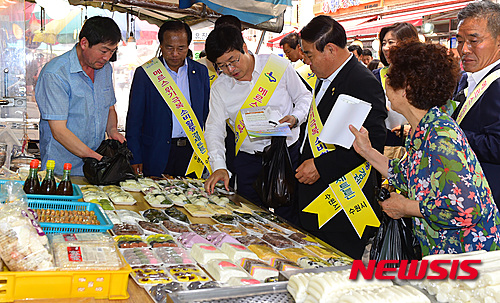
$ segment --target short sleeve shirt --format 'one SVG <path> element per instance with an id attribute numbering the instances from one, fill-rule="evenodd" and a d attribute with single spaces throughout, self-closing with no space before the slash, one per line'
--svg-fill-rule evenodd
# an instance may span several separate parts
<path id="1" fill-rule="evenodd" d="M 500 216 L 487 181 L 477 158 L 469 145 L 463 132 L 455 121 L 435 106 L 423 117 L 412 136 L 408 138 L 406 144 L 407 158 L 390 160 L 388 175 L 389 183 L 406 194 L 409 199 L 418 201 L 423 218 L 414 217 L 414 222 L 413 230 L 421 245 L 423 255 L 438 254 L 446 253 L 451 254 L 468 252 L 476 250 L 500 250 L 500 232 L 497 228 L 500 224 Z"/>
<path id="2" fill-rule="evenodd" d="M 54 59 L 45 65 L 40 74 L 35 91 L 35 95 L 40 113 L 40 147 L 43 169 L 47 160 L 56 160 L 56 174 L 62 174 L 63 163 L 72 163 L 72 175 L 83 176 L 83 163 L 82 159 L 71 153 L 53 138 L 48 121 L 53 120 L 67 120 L 67 128 L 72 132 L 85 144 L 95 151 L 104 139 L 110 106 L 116 103 L 112 79 L 112 66 L 108 63 L 102 68 L 95 71 L 94 83 L 83 70 L 77 56 L 76 45 L 73 49 Z"/>

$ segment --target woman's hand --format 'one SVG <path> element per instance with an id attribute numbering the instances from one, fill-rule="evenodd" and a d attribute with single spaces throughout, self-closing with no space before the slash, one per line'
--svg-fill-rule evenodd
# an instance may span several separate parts
<path id="1" fill-rule="evenodd" d="M 406 136 L 410 133 L 411 127 L 409 124 L 405 124 L 404 126 L 403 124 L 403 135 Z M 397 136 L 401 136 L 401 126 L 397 126 L 392 129 L 391 132 L 394 132 Z"/>
<path id="2" fill-rule="evenodd" d="M 373 149 L 368 135 L 368 130 L 362 126 L 359 131 L 352 125 L 349 125 L 349 130 L 353 133 L 355 137 L 355 141 L 353 142 L 353 146 L 356 152 L 366 159 L 369 152 Z"/>
<path id="3" fill-rule="evenodd" d="M 392 191 L 390 198 L 379 202 L 382 209 L 388 216 L 394 219 L 397 219 L 408 216 L 417 217 L 423 217 L 420 211 L 419 206 L 419 202 L 414 200 L 407 199 L 403 195 L 393 192 Z"/>

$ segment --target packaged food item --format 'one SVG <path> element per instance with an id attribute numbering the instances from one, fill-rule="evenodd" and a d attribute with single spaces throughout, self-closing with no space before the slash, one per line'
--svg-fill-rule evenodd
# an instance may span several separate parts
<path id="1" fill-rule="evenodd" d="M 253 278 L 247 277 L 232 277 L 228 279 L 226 283 L 230 286 L 251 285 L 258 284 L 262 283 L 258 280 Z"/>
<path id="2" fill-rule="evenodd" d="M 149 194 L 145 194 L 144 199 L 153 207 L 169 207 L 173 206 L 173 202 L 167 198 L 165 194 L 158 192 L 160 193 Z M 160 190 L 156 189 L 154 189 L 158 191 Z"/>
<path id="3" fill-rule="evenodd" d="M 224 243 L 233 243 L 242 245 L 238 241 L 229 235 L 225 233 L 219 232 L 215 232 L 217 233 L 213 233 L 206 235 L 206 239 L 211 243 L 216 246 L 219 247 Z"/>
<path id="4" fill-rule="evenodd" d="M 169 220 L 163 221 L 163 225 L 169 232 L 174 233 L 183 233 L 190 232 L 190 229 L 186 225 L 176 222 Z"/>
<path id="5" fill-rule="evenodd" d="M 261 245 L 269 247 L 271 247 L 270 244 L 261 239 L 254 235 L 246 235 L 248 236 L 236 237 L 236 238 L 239 242 L 247 246 L 252 245 Z"/>
<path id="6" fill-rule="evenodd" d="M 154 285 L 162 283 L 170 283 L 174 281 L 165 271 L 161 266 L 153 265 L 141 265 L 143 266 L 133 267 L 131 275 L 136 282 L 140 285 Z"/>
<path id="7" fill-rule="evenodd" d="M 219 288 L 221 287 L 219 283 L 215 281 L 208 281 L 204 282 L 196 281 L 195 282 L 191 282 L 187 287 L 188 290 L 207 289 L 212 288 Z"/>
<path id="8" fill-rule="evenodd" d="M 220 215 L 229 215 L 233 212 L 231 210 L 223 206 L 218 205 L 214 204 L 208 204 L 207 206 L 210 210 L 212 212 L 215 214 Z"/>
<path id="9" fill-rule="evenodd" d="M 271 223 L 259 223 L 260 225 L 269 231 L 274 233 L 278 233 L 282 235 L 287 235 L 287 233 L 278 227 L 274 225 Z"/>
<path id="10" fill-rule="evenodd" d="M 231 225 L 223 224 L 215 224 L 214 226 L 220 231 L 228 234 L 234 237 L 242 236 L 246 236 L 247 234 L 246 230 L 240 226 Z"/>
<path id="11" fill-rule="evenodd" d="M 213 215 L 211 218 L 215 221 L 220 224 L 224 224 L 235 225 L 239 222 L 238 221 L 235 216 L 231 215 Z"/>
<path id="12" fill-rule="evenodd" d="M 297 232 L 290 235 L 289 238 L 302 245 L 319 245 L 313 238 L 307 235 L 300 233 Z"/>
<path id="13" fill-rule="evenodd" d="M 297 264 L 302 268 L 306 268 L 304 269 L 311 268 L 316 268 L 331 267 L 332 265 L 322 259 L 315 257 L 302 257 L 304 258 L 300 258 L 297 260 Z"/>
<path id="14" fill-rule="evenodd" d="M 185 192 L 185 194 L 190 203 L 194 205 L 205 206 L 207 205 L 209 201 L 207 197 L 205 197 L 201 194 L 189 190 Z"/>
<path id="15" fill-rule="evenodd" d="M 115 212 L 118 216 L 122 222 L 126 223 L 130 223 L 130 224 L 141 221 L 145 221 L 146 219 L 138 213 L 134 211 L 126 209 L 118 209 L 120 210 L 115 210 Z"/>
<path id="16" fill-rule="evenodd" d="M 73 186 L 70 177 L 71 170 L 72 166 L 71 163 L 65 163 L 63 167 L 63 177 L 58 186 L 56 192 L 57 195 L 61 195 L 72 196 L 73 194 Z"/>
<path id="17" fill-rule="evenodd" d="M 204 205 L 190 204 L 185 204 L 184 207 L 189 213 L 191 216 L 196 217 L 210 217 L 215 214 L 214 213 L 211 209 Z"/>
<path id="18" fill-rule="evenodd" d="M 205 268 L 210 275 L 216 280 L 224 283 L 228 281 L 231 277 L 239 277 L 248 279 L 253 278 L 249 274 L 238 265 L 231 261 L 227 260 L 213 259 L 206 264 Z"/>
<path id="19" fill-rule="evenodd" d="M 140 183 L 133 179 L 128 179 L 130 180 L 127 180 L 120 182 L 120 187 L 124 190 L 126 191 L 139 192 L 143 186 Z"/>
<path id="20" fill-rule="evenodd" d="M 223 206 L 229 203 L 230 201 L 227 197 L 223 196 L 211 195 L 209 196 L 209 200 L 218 205 Z"/>
<path id="21" fill-rule="evenodd" d="M 101 206 L 103 210 L 107 211 L 114 210 L 115 208 L 112 203 L 111 201 L 106 198 L 107 199 L 92 199 L 89 201 L 85 201 L 88 202 L 95 203 L 100 205 Z M 111 221 L 111 218 L 110 219 Z"/>
<path id="22" fill-rule="evenodd" d="M 258 225 L 259 224 L 248 222 L 240 222 L 239 224 L 248 231 L 257 234 L 265 234 L 263 233 L 269 232 L 268 231 Z"/>
<path id="23" fill-rule="evenodd" d="M 115 236 L 114 238 L 119 248 L 125 248 L 144 247 L 148 247 L 148 243 L 144 242 L 141 236 L 135 235 L 121 235 L 119 236 Z"/>
<path id="24" fill-rule="evenodd" d="M 39 222 L 56 223 L 80 224 L 91 225 L 101 225 L 96 216 L 94 212 L 95 211 L 66 210 L 42 209 L 36 209 L 35 211 L 37 214 Z"/>
<path id="25" fill-rule="evenodd" d="M 184 290 L 185 289 L 182 283 L 176 282 L 175 281 L 170 283 L 164 284 L 158 284 L 149 289 L 149 293 L 151 296 L 155 301 L 155 302 L 164 303 L 166 302 L 168 294 L 175 292 Z"/>
<path id="26" fill-rule="evenodd" d="M 46 173 L 45 177 L 40 186 L 38 194 L 49 195 L 55 195 L 57 190 L 56 183 L 54 175 L 55 161 L 53 160 L 48 160 L 46 163 Z"/>
<path id="27" fill-rule="evenodd" d="M 195 243 L 192 247 L 190 253 L 193 258 L 199 263 L 202 264 L 207 264 L 210 260 L 217 259 L 228 259 L 228 256 L 213 245 L 209 244 Z"/>
<path id="28" fill-rule="evenodd" d="M 180 265 L 172 265 L 166 266 L 167 270 L 174 279 L 175 281 L 182 282 L 193 282 L 198 281 L 202 282 L 211 280 L 199 267 L 193 264 L 182 264 Z"/>
<path id="29" fill-rule="evenodd" d="M 113 234 L 118 236 L 119 235 L 141 235 L 144 233 L 143 232 L 138 225 L 134 224 L 122 223 L 124 224 L 115 224 L 112 229 Z"/>
<path id="30" fill-rule="evenodd" d="M 108 194 L 110 193 L 117 192 L 123 192 L 123 191 L 120 186 L 114 185 L 107 185 L 102 188 L 103 191 Z"/>
<path id="31" fill-rule="evenodd" d="M 159 247 L 177 247 L 177 243 L 176 243 L 171 235 L 167 234 L 155 234 L 147 237 L 146 240 L 150 246 L 154 248 Z"/>
<path id="32" fill-rule="evenodd" d="M 139 221 L 138 223 L 141 228 L 146 232 L 153 233 L 164 233 L 165 231 L 161 226 L 160 224 L 144 221 Z"/>
<path id="33" fill-rule="evenodd" d="M 266 260 L 266 261 L 271 259 L 272 258 L 283 258 L 283 256 L 275 252 L 272 248 L 268 246 L 258 245 L 253 244 L 248 246 L 248 249 L 255 253 L 258 257 L 259 259 Z"/>
<path id="34" fill-rule="evenodd" d="M 112 210 L 104 210 L 104 211 L 106 215 L 113 224 L 121 224 L 122 222 L 116 213 Z"/>
<path id="35" fill-rule="evenodd" d="M 30 167 L 29 174 L 24 183 L 23 189 L 26 194 L 37 194 L 40 190 L 40 184 L 39 180 L 38 173 L 39 160 L 35 159 L 32 159 L 30 163 Z"/>
<path id="36" fill-rule="evenodd" d="M 51 243 L 59 243 L 70 242 L 74 243 L 81 242 L 93 242 L 102 243 L 106 242 L 111 244 L 114 243 L 113 238 L 109 234 L 105 233 L 94 232 L 92 233 L 61 233 L 53 234 L 49 235 L 49 239 Z"/>
<path id="37" fill-rule="evenodd" d="M 118 270 L 122 268 L 124 264 L 123 264 L 118 250 L 115 244 L 94 242 L 78 242 L 76 243 L 68 242 L 53 243 L 53 248 L 56 264 L 61 270 Z"/>
<path id="38" fill-rule="evenodd" d="M 163 211 L 151 208 L 146 210 L 141 213 L 143 217 L 147 219 L 149 221 L 155 223 L 159 223 L 165 220 L 168 220 L 168 218 L 164 212 Z"/>
<path id="39" fill-rule="evenodd" d="M 183 223 L 190 224 L 190 222 L 187 216 L 179 210 L 174 207 L 170 207 L 170 208 L 165 209 L 165 213 L 171 218 L 175 220 L 183 222 Z"/>
<path id="40" fill-rule="evenodd" d="M 186 250 L 180 247 L 161 247 L 153 249 L 157 256 L 161 259 L 163 263 L 168 264 L 193 264 L 196 262 L 191 258 Z"/>
<path id="41" fill-rule="evenodd" d="M 149 248 L 141 247 L 143 248 L 136 248 L 122 249 L 122 253 L 128 264 L 132 266 L 143 265 L 153 265 L 161 263 L 157 255 Z"/>
<path id="42" fill-rule="evenodd" d="M 286 271 L 291 270 L 302 269 L 296 263 L 289 260 L 284 259 L 280 258 L 273 258 L 269 260 L 270 265 L 277 269 L 279 271 Z"/>
<path id="43" fill-rule="evenodd" d="M 275 215 L 273 213 L 262 211 L 255 211 L 254 213 L 258 216 L 265 219 L 266 220 L 276 223 L 282 223 L 283 221 Z"/>
<path id="44" fill-rule="evenodd" d="M 54 260 L 49 246 L 49 242 L 47 237 L 36 221 L 34 213 L 28 209 L 26 204 L 22 202 L 19 203 L 15 202 L 0 205 L 0 256 L 10 271 L 24 271 L 47 270 L 54 268 Z"/>
<path id="45" fill-rule="evenodd" d="M 240 244 L 228 243 L 223 243 L 221 247 L 222 252 L 223 252 L 228 255 L 231 260 L 237 263 L 240 259 L 244 258 L 257 259 L 257 255 L 244 246 Z"/>
<path id="46" fill-rule="evenodd" d="M 152 179 L 147 177 L 143 178 L 138 178 L 137 182 L 143 187 L 154 187 L 159 188 L 158 184 Z"/>
<path id="47" fill-rule="evenodd" d="M 312 245 L 306 245 L 304 247 L 315 255 L 323 259 L 336 258 L 340 258 L 340 255 L 339 255 L 334 251 L 330 249 L 326 248 L 322 246 Z"/>
<path id="48" fill-rule="evenodd" d="M 240 265 L 251 275 L 256 279 L 260 281 L 264 281 L 269 278 L 278 276 L 279 272 L 277 269 L 262 261 L 256 259 L 244 258 L 240 260 Z"/>
<path id="49" fill-rule="evenodd" d="M 194 232 L 190 232 L 186 233 L 182 233 L 178 238 L 178 241 L 186 248 L 191 248 L 195 243 L 199 243 L 210 244 L 207 240 L 196 233 Z"/>
<path id="50" fill-rule="evenodd" d="M 204 236 L 210 233 L 217 232 L 217 231 L 212 225 L 206 224 L 190 224 L 189 226 L 191 230 L 195 232 L 200 235 Z"/>
<path id="51" fill-rule="evenodd" d="M 286 238 L 282 235 L 277 233 L 265 233 L 261 238 L 275 247 L 280 248 L 285 248 L 294 247 L 295 245 L 292 241 Z"/>
<path id="52" fill-rule="evenodd" d="M 293 248 L 288 248 L 279 250 L 279 253 L 285 257 L 285 258 L 290 260 L 294 262 L 297 262 L 297 260 L 303 257 L 316 257 L 307 251 L 301 248 L 295 247 L 291 247 Z"/>

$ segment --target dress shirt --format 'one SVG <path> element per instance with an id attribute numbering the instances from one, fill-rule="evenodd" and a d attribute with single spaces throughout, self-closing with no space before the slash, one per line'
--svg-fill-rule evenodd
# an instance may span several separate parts
<path id="1" fill-rule="evenodd" d="M 466 97 L 470 96 L 469 95 L 480 82 L 496 65 L 500 64 L 500 60 L 497 60 L 497 61 L 491 64 L 479 71 L 471 73 L 467 71 L 467 80 L 468 84 L 467 93 Z"/>
<path id="2" fill-rule="evenodd" d="M 110 107 L 116 103 L 112 78 L 112 68 L 108 61 L 101 69 L 94 70 L 94 81 L 84 72 L 78 58 L 76 47 L 60 56 L 55 58 L 45 65 L 40 74 L 35 90 L 35 95 L 40 113 L 40 148 L 43 170 L 48 159 L 56 160 L 55 174 L 63 174 L 63 163 L 72 163 L 72 175 L 83 176 L 83 160 L 69 151 L 54 138 L 48 123 L 51 120 L 67 120 L 66 127 L 91 149 L 96 150 L 104 139 Z"/>
<path id="3" fill-rule="evenodd" d="M 226 169 L 225 156 L 226 119 L 229 119 L 229 123 L 234 127 L 237 115 L 260 75 L 270 55 L 266 54 L 260 55 L 253 55 L 255 62 L 251 81 L 239 81 L 222 73 L 212 85 L 210 95 L 210 109 L 206 124 L 205 139 L 206 139 L 211 165 L 213 171 L 223 168 Z M 291 65 L 287 62 L 287 67 L 267 105 L 274 109 L 278 109 L 283 116 L 290 115 L 294 115 L 299 121 L 299 125 L 306 120 L 308 111 L 312 98 L 311 94 L 302 83 L 299 77 Z M 271 142 L 270 138 L 251 138 L 247 136 L 241 146 L 240 151 L 253 154 L 257 151 L 263 151 L 264 147 L 268 146 Z M 297 127 L 292 129 L 292 137 L 287 137 L 287 142 L 288 146 L 297 141 L 300 129 Z"/>
<path id="4" fill-rule="evenodd" d="M 184 64 L 179 68 L 177 73 L 168 67 L 163 57 L 162 59 L 163 63 L 172 78 L 177 85 L 189 104 L 191 105 L 189 86 L 188 71 L 188 66 L 187 59 L 185 59 Z M 183 138 L 187 137 L 176 117 L 172 111 L 172 119 L 173 123 L 172 126 L 172 138 Z"/>

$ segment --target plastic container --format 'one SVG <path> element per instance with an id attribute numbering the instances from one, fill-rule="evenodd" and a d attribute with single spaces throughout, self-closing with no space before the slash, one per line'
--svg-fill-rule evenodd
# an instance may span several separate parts
<path id="1" fill-rule="evenodd" d="M 53 201 L 39 200 L 28 200 L 28 204 L 31 209 L 43 209 L 66 210 L 93 211 L 97 217 L 97 219 L 100 223 L 100 225 L 71 224 L 63 223 L 48 223 L 40 222 L 40 225 L 46 234 L 57 233 L 67 233 L 90 232 L 105 232 L 113 227 L 113 223 L 109 219 L 106 214 L 101 211 L 102 208 L 97 204 L 93 203 L 81 202 Z"/>
<path id="2" fill-rule="evenodd" d="M 53 195 L 29 194 L 27 194 L 28 201 L 40 200 L 57 201 L 77 201 L 82 198 L 83 198 L 83 194 L 78 185 L 73 184 L 73 196 Z M 10 181 L 18 182 L 24 185 L 24 181 L 10 180 L 0 179 L 0 185 Z M 56 186 L 60 185 L 57 182 Z"/>
<path id="3" fill-rule="evenodd" d="M 93 297 L 97 299 L 105 299 L 118 300 L 130 298 L 127 292 L 128 280 L 128 276 L 132 270 L 130 266 L 120 257 L 125 265 L 122 269 L 115 271 L 42 271 L 20 272 L 0 272 L 0 302 L 12 302 L 15 300 L 45 298 L 74 298 Z"/>

